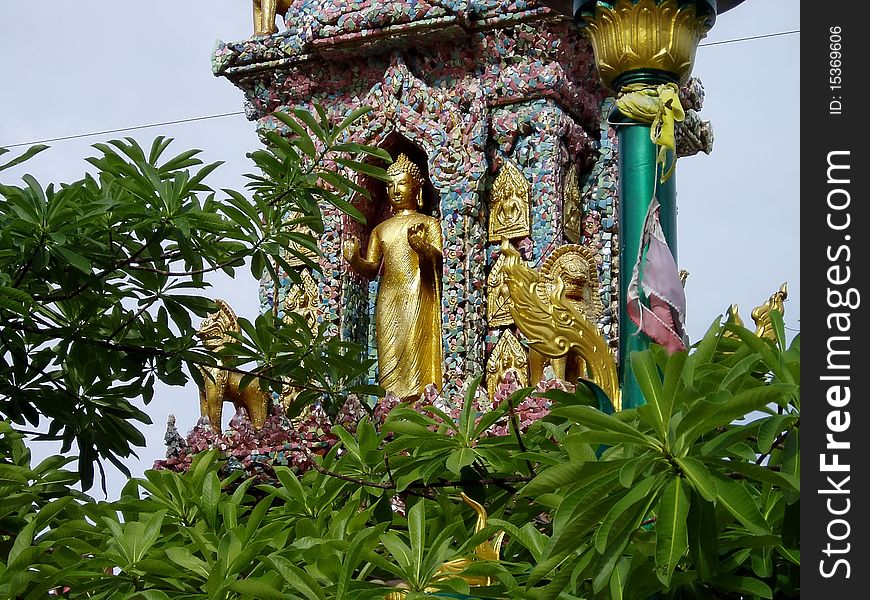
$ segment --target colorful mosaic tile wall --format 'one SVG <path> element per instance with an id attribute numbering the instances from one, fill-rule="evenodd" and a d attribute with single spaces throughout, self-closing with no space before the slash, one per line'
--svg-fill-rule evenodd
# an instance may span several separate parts
<path id="1" fill-rule="evenodd" d="M 616 355 L 618 351 L 619 334 L 618 329 L 619 265 L 619 238 L 617 218 L 618 202 L 618 152 L 616 131 L 608 126 L 607 119 L 612 107 L 612 100 L 608 99 L 602 106 L 598 158 L 583 182 L 581 194 L 582 204 L 582 225 L 581 244 L 595 249 L 599 270 L 601 299 L 604 310 L 598 325 Z"/>
<path id="2" fill-rule="evenodd" d="M 500 162 L 508 158 L 518 166 L 531 185 L 531 236 L 518 244 L 532 265 L 540 264 L 549 252 L 566 242 L 563 229 L 563 176 L 575 164 L 584 178 L 580 196 L 585 216 L 582 244 L 597 248 L 605 313 L 600 325 L 615 340 L 616 261 L 609 258 L 616 253 L 616 181 L 614 141 L 602 125 L 602 103 L 606 94 L 595 73 L 590 46 L 569 21 L 541 7 L 538 2 L 482 0 L 329 1 L 298 0 L 288 13 L 286 30 L 272 36 L 218 45 L 213 56 L 213 69 L 243 90 L 259 131 L 284 131 L 284 125 L 269 115 L 274 111 L 319 103 L 338 121 L 360 105 L 374 108 L 348 138 L 389 148 L 399 142 L 413 144 L 426 158 L 444 241 L 442 321 L 445 356 L 444 398 L 451 398 L 484 369 L 487 356 L 486 277 L 495 260 L 497 245 L 486 242 L 489 190 Z M 320 305 L 317 318 L 347 339 L 373 346 L 371 319 L 377 286 L 350 273 L 341 256 L 341 241 L 349 236 L 366 237 L 366 229 L 333 210 L 324 210 L 326 231 L 321 239 L 321 273 L 316 275 Z M 357 202 L 373 224 L 384 214 L 382 204 Z M 261 298 L 264 310 L 282 293 L 263 284 Z"/>

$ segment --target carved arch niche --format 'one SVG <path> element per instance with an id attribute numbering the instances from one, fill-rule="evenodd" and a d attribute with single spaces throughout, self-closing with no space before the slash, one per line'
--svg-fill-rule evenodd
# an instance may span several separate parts
<path id="1" fill-rule="evenodd" d="M 485 225 L 481 218 L 480 188 L 483 182 L 487 162 L 484 150 L 488 134 L 486 102 L 481 85 L 447 91 L 429 85 L 412 70 L 400 50 L 392 55 L 382 78 L 356 103 L 374 108 L 363 125 L 352 133 L 353 140 L 383 147 L 395 158 L 399 147 L 408 142 L 423 151 L 433 198 L 427 212 L 440 218 L 444 243 L 444 269 L 442 273 L 442 309 L 447 316 L 442 322 L 445 357 L 445 395 L 451 393 L 453 383 L 467 380 L 469 374 L 480 372 L 484 367 L 483 341 L 486 334 L 486 299 L 478 284 L 486 278 Z M 382 186 L 360 179 L 362 185 L 374 185 L 375 199 L 364 211 L 375 224 L 385 216 L 379 211 L 386 210 Z M 359 311 L 360 283 L 345 286 L 344 307 L 354 304 Z M 358 235 L 363 229 L 345 217 L 342 236 Z M 369 297 L 374 289 L 365 288 L 364 293 Z M 408 154 L 415 162 L 420 153 Z"/>

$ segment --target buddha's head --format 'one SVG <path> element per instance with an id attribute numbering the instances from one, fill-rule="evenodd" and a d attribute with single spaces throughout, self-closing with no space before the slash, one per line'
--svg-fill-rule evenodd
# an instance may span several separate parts
<path id="1" fill-rule="evenodd" d="M 419 167 L 408 159 L 403 152 L 386 170 L 389 179 L 386 185 L 388 197 L 394 210 L 414 210 L 422 207 L 422 198 L 423 178 Z"/>

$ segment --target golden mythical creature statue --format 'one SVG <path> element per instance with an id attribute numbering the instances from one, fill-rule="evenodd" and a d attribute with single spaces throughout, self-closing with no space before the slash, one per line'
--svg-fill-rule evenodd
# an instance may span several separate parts
<path id="1" fill-rule="evenodd" d="M 485 541 L 475 547 L 473 556 L 456 559 L 443 563 L 438 569 L 432 579 L 433 583 L 459 578 L 463 580 L 471 587 L 479 587 L 492 585 L 493 581 L 491 577 L 484 575 L 465 575 L 461 573 L 477 560 L 485 560 L 498 561 L 500 557 L 500 551 L 505 532 L 501 531 L 490 541 Z M 474 533 L 478 533 L 486 527 L 488 518 L 485 508 L 461 491 L 460 496 L 464 502 L 473 508 L 477 515 Z M 384 600 L 403 600 L 408 593 L 402 589 L 387 594 Z M 431 593 L 439 591 L 438 587 L 427 587 L 424 592 Z"/>
<path id="2" fill-rule="evenodd" d="M 502 530 L 490 541 L 485 541 L 475 547 L 474 556 L 457 559 L 443 563 L 434 576 L 433 582 L 442 581 L 458 577 L 462 579 L 471 587 L 488 586 L 492 583 L 492 579 L 485 575 L 480 576 L 462 575 L 462 571 L 466 569 L 476 560 L 490 560 L 495 561 L 499 560 L 501 545 L 505 534 Z M 460 495 L 463 501 L 474 509 L 477 515 L 474 533 L 480 533 L 487 525 L 487 513 L 483 506 L 462 492 Z M 427 588 L 426 592 L 436 592 L 438 588 Z"/>
<path id="3" fill-rule="evenodd" d="M 783 317 L 785 313 L 784 302 L 787 298 L 788 294 L 787 282 L 784 282 L 777 291 L 772 294 L 767 301 L 752 310 L 751 316 L 756 326 L 755 336 L 776 342 L 776 337 L 770 317 L 770 311 L 775 308 Z M 731 304 L 726 314 L 726 323 L 733 324 L 744 327 L 744 322 L 739 313 L 738 304 Z M 723 335 L 732 338 L 736 338 L 739 336 L 727 330 Z"/>
<path id="4" fill-rule="evenodd" d="M 254 31 L 254 35 L 270 35 L 277 32 L 277 28 L 275 22 L 276 15 L 285 15 L 291 6 L 293 0 L 253 0 L 253 9 Z"/>
<path id="5" fill-rule="evenodd" d="M 543 303 L 549 302 L 558 280 L 564 287 L 564 297 L 588 322 L 596 323 L 603 310 L 598 291 L 597 269 L 594 255 L 591 250 L 580 245 L 570 244 L 556 249 L 546 259 L 540 269 L 540 281 L 536 289 L 539 297 Z M 579 377 L 586 377 L 585 364 L 581 356 L 575 352 L 569 351 L 558 357 L 550 357 L 550 363 L 557 378 L 573 382 Z M 529 363 L 533 383 L 542 380 L 546 360 L 543 354 L 532 347 L 529 353 Z"/>
<path id="6" fill-rule="evenodd" d="M 380 386 L 404 399 L 418 397 L 430 383 L 441 389 L 443 355 L 441 329 L 441 308 L 442 236 L 439 219 L 417 212 L 422 206 L 423 177 L 421 169 L 401 153 L 398 158 L 387 170 L 388 178 L 387 193 L 393 212 L 392 216 L 375 227 L 371 234 L 365 254 L 361 255 L 358 240 L 352 238 L 345 241 L 342 253 L 354 271 L 371 280 L 383 268 L 376 301 L 375 318 Z"/>
<path id="7" fill-rule="evenodd" d="M 751 313 L 751 317 L 756 325 L 756 336 L 776 342 L 776 337 L 770 317 L 770 312 L 773 308 L 778 311 L 780 315 L 784 315 L 784 302 L 787 298 L 788 294 L 787 282 L 784 282 L 781 286 L 778 291 L 773 293 L 768 300 L 761 305 L 753 309 Z"/>
<path id="8" fill-rule="evenodd" d="M 221 367 L 200 367 L 205 384 L 200 388 L 200 407 L 202 416 L 207 416 L 213 430 L 220 433 L 221 427 L 223 402 L 232 402 L 237 411 L 243 407 L 256 430 L 264 425 L 268 415 L 269 396 L 260 389 L 259 382 L 254 381 L 242 389 L 240 385 L 242 374 L 229 371 Z M 202 323 L 197 333 L 206 348 L 212 351 L 219 351 L 225 343 L 234 339 L 226 332 L 239 330 L 238 320 L 233 310 L 225 301 L 217 299 L 218 311 L 209 315 Z"/>
<path id="9" fill-rule="evenodd" d="M 531 349 L 543 356 L 554 358 L 565 357 L 569 351 L 575 351 L 584 362 L 589 379 L 603 389 L 617 410 L 621 408 L 620 392 L 615 362 L 609 347 L 594 323 L 590 321 L 566 295 L 566 286 L 560 274 L 551 285 L 534 271 L 521 262 L 519 252 L 507 243 L 502 243 L 502 252 L 508 256 L 508 261 L 504 268 L 507 274 L 506 283 L 509 288 L 512 300 L 512 311 L 516 324 L 529 341 Z M 549 297 L 545 300 L 541 295 L 545 289 Z"/>
<path id="10" fill-rule="evenodd" d="M 530 185 L 518 168 L 508 161 L 505 160 L 493 184 L 491 197 L 488 241 L 498 241 L 502 239 L 512 239 L 527 236 L 530 232 Z"/>

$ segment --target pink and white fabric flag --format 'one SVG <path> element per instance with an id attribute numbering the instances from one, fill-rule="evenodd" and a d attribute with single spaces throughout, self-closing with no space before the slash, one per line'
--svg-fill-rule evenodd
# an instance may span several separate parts
<path id="1" fill-rule="evenodd" d="M 676 265 L 661 227 L 659 202 L 653 197 L 646 216 L 637 259 L 628 288 L 627 311 L 629 316 L 642 332 L 654 342 L 663 346 L 670 352 L 685 350 L 688 344 L 685 328 L 686 298 Z"/>

